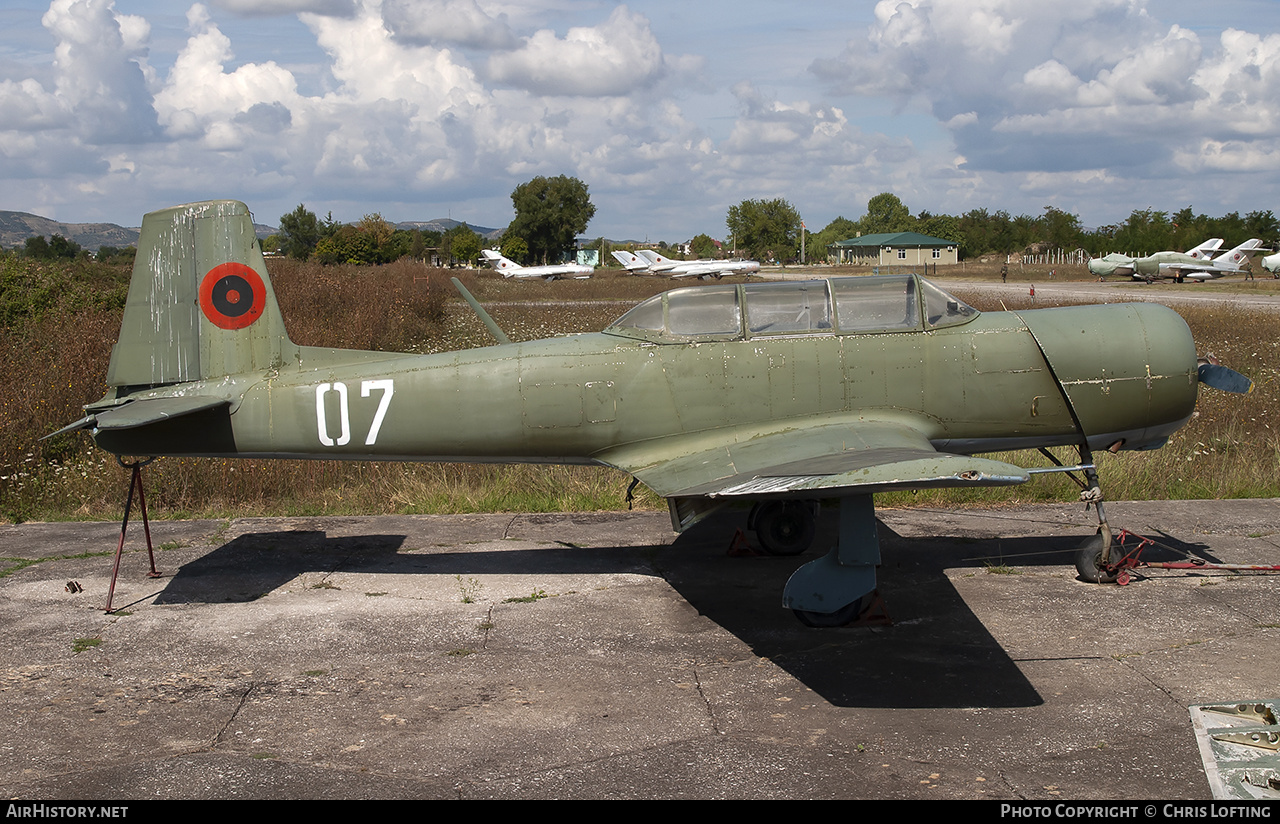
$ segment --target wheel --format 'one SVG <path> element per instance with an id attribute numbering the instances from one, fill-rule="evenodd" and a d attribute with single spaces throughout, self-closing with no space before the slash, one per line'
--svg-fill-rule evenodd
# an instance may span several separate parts
<path id="1" fill-rule="evenodd" d="M 818 628 L 832 628 L 844 626 L 857 619 L 861 614 L 868 596 L 863 596 L 832 613 L 820 613 L 797 609 L 792 610 L 800 622 L 809 627 Z"/>
<path id="2" fill-rule="evenodd" d="M 804 552 L 813 542 L 816 532 L 816 525 L 811 504 L 804 501 L 769 501 L 759 505 L 752 520 L 761 547 L 771 555 L 793 556 Z"/>
<path id="3" fill-rule="evenodd" d="M 1102 566 L 1102 559 L 1103 539 L 1101 534 L 1097 534 L 1084 542 L 1076 553 L 1076 568 L 1081 579 L 1093 583 L 1114 583 L 1118 576 L 1118 570 L 1109 570 Z M 1118 547 L 1113 542 L 1111 557 L 1112 561 L 1116 560 Z"/>

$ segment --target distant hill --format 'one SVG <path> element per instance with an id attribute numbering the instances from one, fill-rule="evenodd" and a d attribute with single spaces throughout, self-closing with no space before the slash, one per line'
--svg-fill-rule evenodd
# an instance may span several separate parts
<path id="1" fill-rule="evenodd" d="M 128 247 L 137 245 L 140 228 L 127 228 L 109 223 L 64 223 L 30 213 L 0 210 L 0 248 L 22 247 L 28 238 L 38 236 L 50 238 L 56 233 L 94 252 L 102 246 Z M 396 224 L 394 228 L 410 230 L 415 229 L 444 232 L 463 223 L 449 218 L 438 218 L 430 221 L 407 221 Z M 468 224 L 471 229 L 486 239 L 497 240 L 505 230 L 482 227 Z M 260 240 L 277 232 L 278 228 L 254 223 L 255 233 Z"/>
<path id="2" fill-rule="evenodd" d="M 457 226 L 461 225 L 464 221 L 459 221 L 448 218 L 439 218 L 427 221 L 406 221 L 395 224 L 395 229 L 410 230 L 417 229 L 425 231 L 434 231 L 444 233 Z M 474 232 L 484 238 L 497 241 L 505 231 L 505 227 L 500 229 L 487 228 L 467 223 L 468 227 Z"/>
<path id="3" fill-rule="evenodd" d="M 131 229 L 108 223 L 65 223 L 24 212 L 0 211 L 0 247 L 7 248 L 24 245 L 28 237 L 43 236 L 47 239 L 56 234 L 73 241 L 83 247 L 94 252 L 103 245 L 119 247 L 136 245 L 139 235 L 138 229 Z"/>

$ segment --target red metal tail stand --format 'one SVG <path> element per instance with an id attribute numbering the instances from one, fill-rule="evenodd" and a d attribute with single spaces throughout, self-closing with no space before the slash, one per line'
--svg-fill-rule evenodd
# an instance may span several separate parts
<path id="1" fill-rule="evenodd" d="M 126 463 L 118 457 L 116 457 L 121 466 L 132 470 L 132 476 L 123 517 L 120 536 L 114 560 L 113 569 L 105 611 L 108 615 L 113 612 L 112 604 L 129 518 L 133 503 L 134 493 L 136 489 L 143 522 L 150 565 L 149 578 L 157 578 L 161 576 L 156 568 L 141 475 L 141 468 L 153 461 L 154 456 L 145 460 Z"/>

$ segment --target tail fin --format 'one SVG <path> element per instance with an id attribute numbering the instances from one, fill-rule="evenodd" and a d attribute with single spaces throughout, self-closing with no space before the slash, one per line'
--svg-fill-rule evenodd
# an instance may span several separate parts
<path id="1" fill-rule="evenodd" d="M 107 376 L 109 386 L 141 387 L 185 382 L 269 369 L 297 357 L 297 347 L 288 339 L 246 204 L 225 200 L 189 204 L 149 213 L 144 218 L 119 339 L 113 350 Z"/>
<path id="2" fill-rule="evenodd" d="M 494 270 L 503 273 L 505 277 L 510 277 L 524 267 L 506 258 L 499 252 L 495 250 L 483 249 L 482 254 Z"/>
<path id="3" fill-rule="evenodd" d="M 1214 263 L 1237 267 L 1249 262 L 1256 253 L 1264 248 L 1265 244 L 1259 238 L 1253 238 L 1214 259 Z"/>
<path id="4" fill-rule="evenodd" d="M 638 250 L 638 254 L 645 259 L 649 261 L 651 265 L 658 266 L 673 264 L 674 262 L 652 250 L 646 249 Z"/>
<path id="5" fill-rule="evenodd" d="M 611 253 L 625 269 L 632 271 L 648 268 L 649 263 L 630 252 L 618 250 Z"/>
<path id="6" fill-rule="evenodd" d="M 1187 252 L 1188 256 L 1199 259 L 1210 259 L 1217 250 L 1221 247 L 1224 242 L 1223 238 L 1210 238 Z"/>

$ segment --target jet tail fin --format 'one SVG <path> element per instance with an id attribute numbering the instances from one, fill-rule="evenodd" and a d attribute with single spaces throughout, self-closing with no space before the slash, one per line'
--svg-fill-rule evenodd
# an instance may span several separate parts
<path id="1" fill-rule="evenodd" d="M 1238 267 L 1250 262 L 1253 256 L 1266 246 L 1259 238 L 1252 238 L 1214 259 L 1214 264 Z"/>
<path id="2" fill-rule="evenodd" d="M 269 369 L 297 357 L 297 347 L 288 339 L 247 206 L 237 201 L 225 200 L 187 204 L 149 213 L 144 218 L 119 338 L 112 352 L 106 382 L 113 387 L 140 387 L 179 383 Z"/>
<path id="3" fill-rule="evenodd" d="M 612 252 L 613 257 L 628 271 L 636 271 L 646 269 L 649 265 L 648 261 L 644 260 L 633 253 L 619 250 Z"/>
<path id="4" fill-rule="evenodd" d="M 486 249 L 481 251 L 485 258 L 490 264 L 493 270 L 501 273 L 508 278 L 513 276 L 524 267 L 507 258 L 497 251 Z"/>
<path id="5" fill-rule="evenodd" d="M 1224 239 L 1220 238 L 1210 238 L 1187 252 L 1188 256 L 1199 259 L 1211 259 L 1224 243 Z"/>

